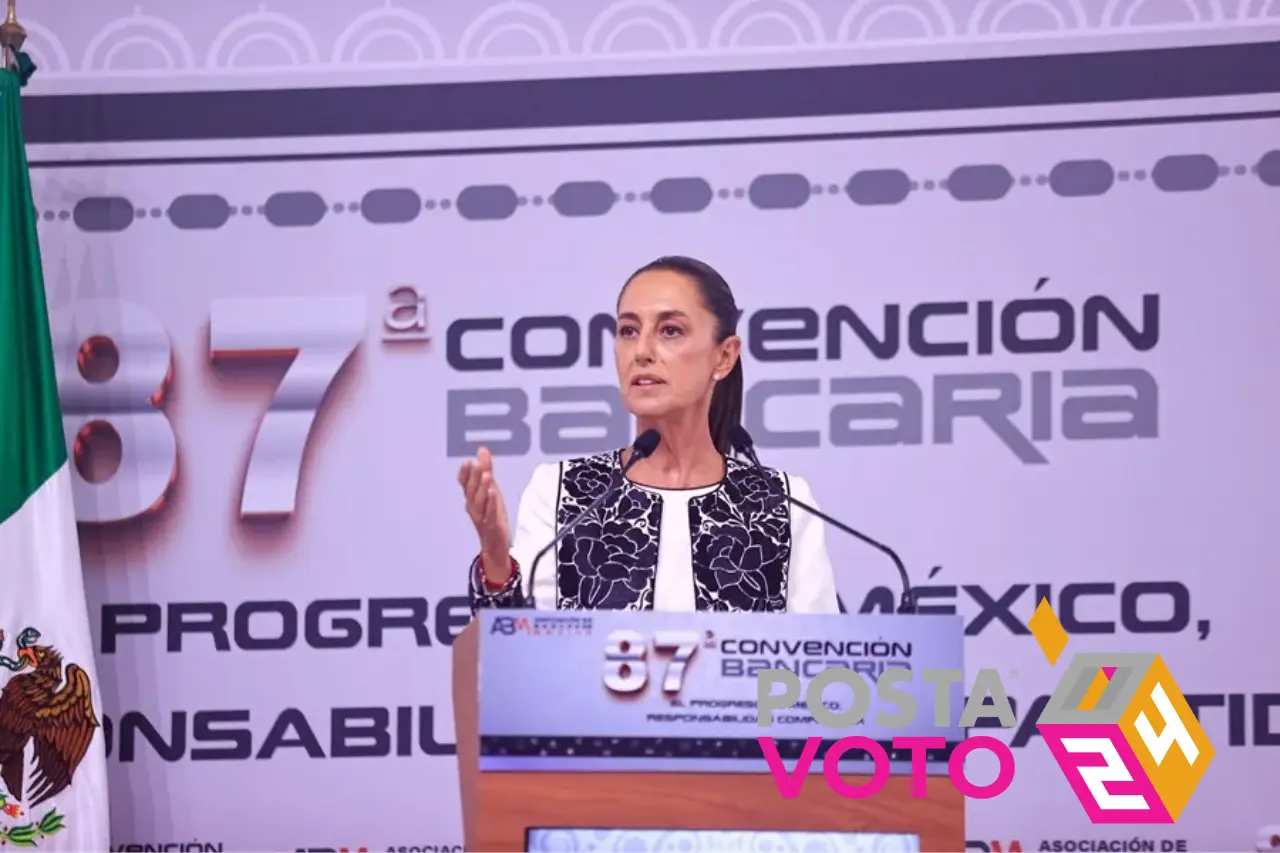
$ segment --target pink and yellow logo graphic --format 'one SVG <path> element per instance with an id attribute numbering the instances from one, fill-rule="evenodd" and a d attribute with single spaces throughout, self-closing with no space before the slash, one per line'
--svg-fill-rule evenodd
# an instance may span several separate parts
<path id="1" fill-rule="evenodd" d="M 1213 759 L 1215 751 L 1159 654 L 1076 654 L 1038 719 L 1037 726 L 1093 824 L 1175 823 Z M 1068 636 L 1046 598 L 1042 599 L 1028 626 L 1052 666 L 1066 647 Z"/>

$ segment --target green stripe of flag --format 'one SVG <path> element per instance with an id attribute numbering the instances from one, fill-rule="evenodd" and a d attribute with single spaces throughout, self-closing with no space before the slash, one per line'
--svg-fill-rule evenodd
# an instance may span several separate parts
<path id="1" fill-rule="evenodd" d="M 19 93 L 24 81 L 18 70 L 0 69 L 0 524 L 13 515 L 38 488 L 67 461 L 50 336 L 35 212 L 25 150 Z"/>

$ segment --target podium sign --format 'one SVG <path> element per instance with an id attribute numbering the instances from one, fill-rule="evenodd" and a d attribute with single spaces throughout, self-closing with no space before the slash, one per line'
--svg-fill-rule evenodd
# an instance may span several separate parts
<path id="1" fill-rule="evenodd" d="M 886 668 L 963 670 L 963 618 L 950 615 L 796 615 L 761 613 L 671 613 L 644 611 L 557 612 L 495 609 L 480 612 L 479 730 L 481 771 L 769 772 L 757 738 L 772 737 L 789 767 L 811 737 L 829 742 L 854 734 L 879 741 L 888 753 L 895 773 L 910 772 L 910 751 L 892 748 L 894 736 L 941 736 L 948 746 L 927 753 L 927 772 L 944 774 L 951 751 L 966 733 L 958 726 L 966 689 L 962 680 L 943 690 L 947 723 L 935 723 L 935 685 L 918 678 L 894 685 L 916 702 L 916 718 L 906 726 L 890 728 L 877 724 L 878 713 L 899 714 L 901 706 L 875 695 L 875 680 Z M 819 724 L 805 709 L 808 681 L 828 667 L 845 667 L 865 675 L 873 700 L 861 723 L 837 731 Z M 798 674 L 803 692 L 795 707 L 775 714 L 772 725 L 761 727 L 757 720 L 757 673 L 762 669 L 788 669 Z M 853 704 L 853 689 L 846 684 L 832 684 L 824 691 L 823 702 L 833 713 L 847 712 Z M 872 759 L 864 752 L 848 751 L 839 764 L 844 772 L 867 772 Z M 821 773 L 822 761 L 817 760 L 810 771 Z"/>

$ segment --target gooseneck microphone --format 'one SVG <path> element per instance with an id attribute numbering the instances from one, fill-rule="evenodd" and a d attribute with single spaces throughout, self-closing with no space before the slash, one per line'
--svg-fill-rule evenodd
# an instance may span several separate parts
<path id="1" fill-rule="evenodd" d="M 897 612 L 905 614 L 915 613 L 914 600 L 907 571 L 900 557 L 892 548 L 868 536 L 788 494 L 787 499 L 790 503 L 806 511 L 848 534 L 886 554 L 893 562 L 900 576 L 902 588 L 899 606 Z M 744 456 L 757 468 L 764 468 L 755 452 L 753 440 L 747 430 L 740 425 L 735 425 L 731 432 L 731 444 L 736 451 Z"/>
<path id="2" fill-rule="evenodd" d="M 660 444 L 661 436 L 658 430 L 649 429 L 639 435 L 631 446 L 631 456 L 625 464 L 613 473 L 605 490 L 574 518 L 560 528 L 553 539 L 537 553 L 530 569 L 530 591 L 526 600 L 528 608 L 536 608 L 536 574 L 539 563 L 565 536 L 609 499 L 617 489 L 628 472 L 636 463 L 652 455 Z"/>

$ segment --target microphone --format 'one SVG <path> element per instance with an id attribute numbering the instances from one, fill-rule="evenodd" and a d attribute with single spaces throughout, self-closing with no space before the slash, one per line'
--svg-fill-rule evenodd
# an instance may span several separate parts
<path id="1" fill-rule="evenodd" d="M 575 517 L 559 529 L 554 538 L 537 553 L 530 570 L 530 590 L 527 602 L 530 609 L 536 609 L 536 573 L 540 561 L 549 552 L 573 529 L 601 506 L 616 490 L 629 470 L 638 462 L 652 455 L 660 444 L 661 436 L 658 430 L 649 429 L 639 435 L 631 446 L 631 456 L 622 468 L 614 472 L 605 490 Z"/>
<path id="2" fill-rule="evenodd" d="M 819 510 L 787 494 L 787 500 L 840 530 L 875 548 L 888 556 L 893 562 L 900 576 L 902 589 L 899 605 L 897 612 L 903 614 L 916 613 L 914 600 L 907 571 L 901 559 L 894 550 Z M 740 425 L 735 425 L 731 431 L 731 444 L 736 451 L 748 458 L 756 468 L 764 468 L 755 452 L 753 440 L 747 430 Z"/>

